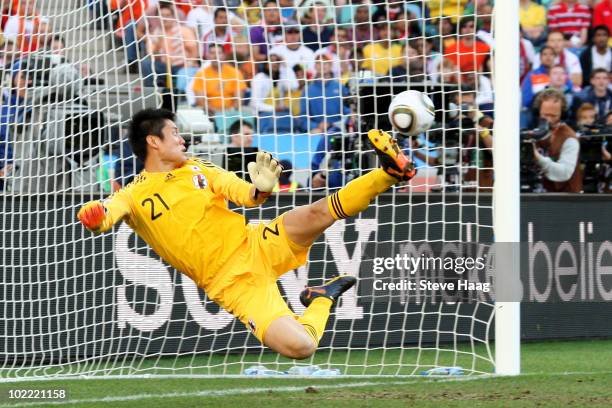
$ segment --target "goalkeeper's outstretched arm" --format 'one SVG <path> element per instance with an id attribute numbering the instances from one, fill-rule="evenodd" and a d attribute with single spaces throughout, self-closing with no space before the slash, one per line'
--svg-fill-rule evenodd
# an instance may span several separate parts
<path id="1" fill-rule="evenodd" d="M 104 232 L 112 228 L 113 225 L 131 213 L 131 209 L 127 193 L 123 190 L 119 191 L 103 201 L 96 200 L 86 203 L 78 212 L 77 217 L 82 224 L 89 230 L 97 234 Z"/>
<path id="2" fill-rule="evenodd" d="M 250 177 L 254 187 L 254 198 L 257 199 L 261 196 L 265 199 L 271 195 L 271 193 L 278 182 L 280 176 L 283 169 L 279 162 L 270 155 L 272 154 L 265 152 L 258 152 L 256 158 L 256 162 L 251 162 L 247 165 Z"/>
<path id="3" fill-rule="evenodd" d="M 256 157 L 256 161 L 248 163 L 248 169 L 252 184 L 245 181 L 237 177 L 233 172 L 229 172 L 212 165 L 205 166 L 206 171 L 212 176 L 212 190 L 216 193 L 233 202 L 239 205 L 248 207 L 262 204 L 271 194 L 276 185 L 282 171 L 282 167 L 276 159 L 273 159 L 269 153 L 259 152 Z"/>

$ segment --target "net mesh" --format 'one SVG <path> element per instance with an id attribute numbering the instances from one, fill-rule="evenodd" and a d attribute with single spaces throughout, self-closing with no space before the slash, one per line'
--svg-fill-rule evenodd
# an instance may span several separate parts
<path id="1" fill-rule="evenodd" d="M 76 222 L 75 213 L 86 200 L 104 197 L 129 182 L 141 168 L 126 141 L 125 130 L 131 116 L 142 108 L 162 106 L 177 112 L 177 122 L 193 154 L 240 173 L 257 147 L 291 163 L 292 177 L 278 186 L 281 192 L 260 209 L 236 209 L 253 222 L 272 219 L 292 207 L 310 202 L 378 165 L 363 136 L 370 128 L 390 129 L 386 110 L 392 96 L 406 89 L 424 90 L 435 102 L 437 123 L 425 134 L 399 140 L 419 165 L 419 176 L 376 200 L 366 212 L 351 220 L 335 224 L 313 247 L 308 265 L 283 275 L 278 283 L 291 308 L 298 314 L 304 310 L 298 299 L 300 290 L 343 272 L 361 277 L 359 287 L 348 292 L 333 313 L 316 356 L 299 364 L 315 364 L 355 375 L 413 375 L 434 367 L 461 366 L 469 374 L 492 372 L 494 366 L 489 335 L 494 306 L 487 301 L 448 303 L 417 293 L 366 290 L 377 279 L 372 266 L 374 258 L 408 253 L 420 243 L 489 242 L 493 239 L 491 190 L 492 172 L 490 135 L 492 102 L 490 6 L 464 9 L 465 2 L 386 1 L 375 4 L 337 1 L 225 1 L 90 0 L 3 0 L 3 47 L 0 199 L 2 283 L 0 290 L 0 379 L 92 375 L 180 374 L 235 375 L 254 364 L 282 370 L 297 363 L 263 349 L 243 325 L 206 298 L 194 282 L 168 267 L 124 223 L 115 227 L 113 234 L 94 237 Z M 254 137 L 245 136 L 247 126 L 252 128 Z"/>

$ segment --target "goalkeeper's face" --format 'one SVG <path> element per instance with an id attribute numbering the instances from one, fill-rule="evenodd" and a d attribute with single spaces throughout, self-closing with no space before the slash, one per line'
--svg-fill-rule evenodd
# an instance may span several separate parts
<path id="1" fill-rule="evenodd" d="M 157 144 L 158 150 L 157 150 L 161 160 L 165 162 L 175 164 L 177 167 L 183 164 L 187 159 L 185 142 L 182 136 L 180 135 L 179 130 L 173 121 L 167 120 L 165 126 L 160 130 L 163 137 L 158 139 Z"/>

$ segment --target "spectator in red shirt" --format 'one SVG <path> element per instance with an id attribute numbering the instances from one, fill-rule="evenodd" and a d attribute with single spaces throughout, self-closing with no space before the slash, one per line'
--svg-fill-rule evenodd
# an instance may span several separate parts
<path id="1" fill-rule="evenodd" d="M 187 16 L 191 10 L 192 8 L 191 0 L 175 0 L 177 11 L 179 11 L 184 15 L 182 16 Z"/>
<path id="2" fill-rule="evenodd" d="M 208 58 L 207 54 L 210 49 L 210 46 L 214 44 L 222 46 L 226 53 L 231 50 L 231 45 L 233 41 L 234 33 L 228 19 L 229 13 L 228 9 L 221 7 L 217 7 L 214 12 L 214 24 L 213 28 L 202 36 L 200 40 L 202 47 L 202 53 L 203 57 Z"/>
<path id="3" fill-rule="evenodd" d="M 116 27 L 114 33 L 115 37 L 124 43 L 126 50 L 127 62 L 131 63 L 135 61 L 139 58 L 139 53 L 143 44 L 139 41 L 139 36 L 137 32 L 137 23 L 145 13 L 148 7 L 148 0 L 111 0 L 110 5 L 111 10 L 117 13 Z M 137 66 L 133 64 L 132 72 L 137 72 Z"/>
<path id="4" fill-rule="evenodd" d="M 1 18 L 0 23 L 0 31 L 4 31 L 5 26 L 9 18 L 14 12 L 12 9 L 12 4 L 8 1 L 5 2 L 1 2 L 3 3 L 0 5 Z"/>
<path id="5" fill-rule="evenodd" d="M 555 65 L 563 65 L 568 73 L 573 84 L 575 91 L 578 91 L 582 86 L 582 69 L 578 56 L 566 48 L 566 42 L 563 35 L 560 31 L 550 31 L 547 36 L 547 45 L 554 49 L 557 55 L 555 62 Z M 534 61 L 534 69 L 539 67 L 540 63 L 539 54 Z"/>
<path id="6" fill-rule="evenodd" d="M 581 47 L 587 42 L 588 36 L 588 28 L 590 27 L 592 14 L 588 6 L 580 3 L 576 0 L 563 0 L 549 7 L 548 15 L 548 28 L 552 31 L 561 31 L 564 35 L 566 40 L 570 40 L 572 47 Z"/>
<path id="7" fill-rule="evenodd" d="M 489 57 L 490 47 L 476 38 L 475 31 L 475 23 L 473 17 L 462 17 L 459 24 L 460 36 L 460 40 L 454 44 L 447 47 L 444 51 L 444 57 L 453 61 L 459 68 L 462 73 L 477 71 L 482 71 L 485 61 Z"/>
<path id="8" fill-rule="evenodd" d="M 593 14 L 593 19 L 592 26 L 596 27 L 600 25 L 604 25 L 607 26 L 609 31 L 612 32 L 612 0 L 602 0 L 594 7 Z M 612 41 L 608 44 L 612 47 Z"/>
<path id="9" fill-rule="evenodd" d="M 5 38 L 9 38 L 15 40 L 20 50 L 24 52 L 36 51 L 39 44 L 43 44 L 49 31 L 49 20 L 40 14 L 35 0 L 22 0 L 20 1 L 14 0 L 12 10 L 14 14 L 9 17 L 5 25 L 3 34 Z"/>

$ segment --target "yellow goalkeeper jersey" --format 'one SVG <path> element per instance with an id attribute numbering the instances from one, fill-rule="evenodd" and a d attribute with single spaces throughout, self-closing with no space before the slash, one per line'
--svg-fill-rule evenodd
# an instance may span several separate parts
<path id="1" fill-rule="evenodd" d="M 252 206 L 256 204 L 250 199 L 251 184 L 240 179 L 234 173 L 226 171 L 208 162 L 191 158 L 181 167 L 168 172 L 142 172 L 129 184 L 103 201 L 107 214 L 100 232 L 110 229 L 112 225 L 122 219 L 161 257 L 173 267 L 189 276 L 201 287 L 206 287 L 213 277 L 214 273 L 224 266 L 233 254 L 247 238 L 245 217 L 229 210 L 226 199 L 242 206 Z"/>

